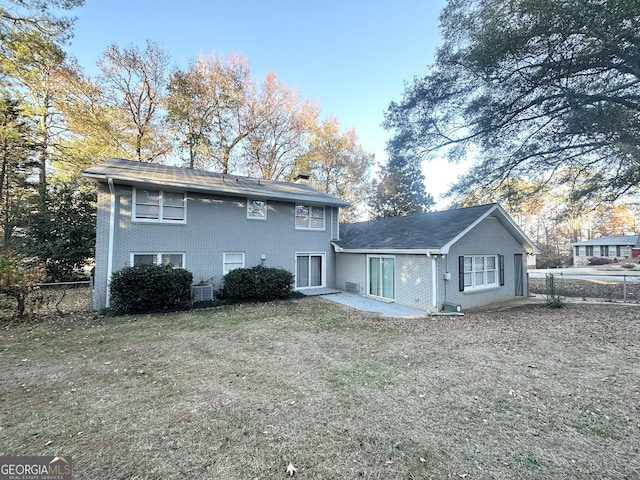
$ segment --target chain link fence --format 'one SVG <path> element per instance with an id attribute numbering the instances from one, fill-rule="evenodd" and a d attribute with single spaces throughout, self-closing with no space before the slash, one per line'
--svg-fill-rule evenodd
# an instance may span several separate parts
<path id="1" fill-rule="evenodd" d="M 559 297 L 572 298 L 587 300 L 633 303 L 640 303 L 640 279 L 636 276 L 624 275 L 610 276 L 606 279 L 600 279 L 592 277 L 578 278 L 568 278 L 561 274 L 546 274 L 544 278 L 530 278 L 530 290 L 531 294 L 544 295 L 550 301 Z"/>

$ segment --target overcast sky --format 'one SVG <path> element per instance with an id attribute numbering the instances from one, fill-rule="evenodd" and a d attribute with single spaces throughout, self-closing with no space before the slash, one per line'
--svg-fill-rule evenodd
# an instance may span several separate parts
<path id="1" fill-rule="evenodd" d="M 225 56 L 240 52 L 249 60 L 252 78 L 259 82 L 271 71 L 290 88 L 298 88 L 303 98 L 319 102 L 322 116 L 335 115 L 344 129 L 354 127 L 363 149 L 375 154 L 377 162 L 384 163 L 387 158 L 384 150 L 391 133 L 382 129 L 383 114 L 390 102 L 401 98 L 405 83 L 425 74 L 440 43 L 438 16 L 446 0 L 307 0 L 260 1 L 132 0 L 86 0 L 86 5 L 72 12 L 77 18 L 70 50 L 88 74 L 95 74 L 97 61 L 109 45 L 114 43 L 121 47 L 136 45 L 142 48 L 147 39 L 158 42 L 172 58 L 173 66 L 185 69 L 192 58 L 214 51 Z M 427 189 L 435 198 L 454 181 L 459 170 L 442 163 L 426 165 Z"/>

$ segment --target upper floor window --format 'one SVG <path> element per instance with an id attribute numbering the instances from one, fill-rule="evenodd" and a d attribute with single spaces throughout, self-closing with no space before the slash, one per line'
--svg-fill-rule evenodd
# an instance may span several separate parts
<path id="1" fill-rule="evenodd" d="M 324 207 L 320 207 L 301 205 L 296 205 L 295 212 L 295 225 L 297 229 L 310 229 L 325 230 L 325 212 Z"/>
<path id="2" fill-rule="evenodd" d="M 134 204 L 133 219 L 139 221 L 161 222 L 184 223 L 186 219 L 186 194 L 182 192 L 171 192 L 159 190 L 140 189 L 136 188 L 134 191 Z"/>
<path id="3" fill-rule="evenodd" d="M 267 206 L 266 201 L 249 199 L 247 202 L 247 218 L 252 219 L 267 220 Z"/>

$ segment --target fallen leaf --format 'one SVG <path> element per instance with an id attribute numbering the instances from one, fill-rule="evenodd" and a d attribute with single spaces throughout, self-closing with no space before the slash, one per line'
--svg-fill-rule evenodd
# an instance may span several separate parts
<path id="1" fill-rule="evenodd" d="M 293 476 L 296 472 L 297 470 L 292 463 L 289 463 L 288 467 L 287 465 L 286 473 L 287 473 L 291 476 Z"/>

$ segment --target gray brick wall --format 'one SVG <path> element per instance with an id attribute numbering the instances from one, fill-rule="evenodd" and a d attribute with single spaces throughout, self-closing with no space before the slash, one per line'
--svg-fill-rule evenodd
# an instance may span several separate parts
<path id="1" fill-rule="evenodd" d="M 330 242 L 338 209 L 325 208 L 326 229 L 322 231 L 299 230 L 295 228 L 295 204 L 283 202 L 267 202 L 268 209 L 267 220 L 247 220 L 246 199 L 188 192 L 186 224 L 132 222 L 132 187 L 116 185 L 116 225 L 114 243 L 113 272 L 131 264 L 131 252 L 167 252 L 184 253 L 185 268 L 193 273 L 195 283 L 204 279 L 212 279 L 216 289 L 222 287 L 223 271 L 223 252 L 245 252 L 245 266 L 249 267 L 259 264 L 264 254 L 266 266 L 283 268 L 295 273 L 296 253 L 309 252 L 326 254 L 326 287 L 335 287 L 335 258 Z M 96 252 L 97 250 L 93 306 L 97 309 L 104 307 L 106 299 L 110 196 L 108 186 L 101 184 L 99 188 Z"/>
<path id="2" fill-rule="evenodd" d="M 439 293 L 439 303 L 450 302 L 462 305 L 463 309 L 484 305 L 497 301 L 505 301 L 515 298 L 515 273 L 514 254 L 523 254 L 522 265 L 524 292 L 528 291 L 526 280 L 526 256 L 521 245 L 510 234 L 496 218 L 489 217 L 474 228 L 454 245 L 444 260 L 446 270 L 452 273 L 452 277 L 450 281 L 445 282 L 445 287 Z M 458 257 L 467 255 L 504 255 L 504 269 L 505 285 L 490 289 L 473 291 L 459 291 L 458 273 Z"/>
<path id="3" fill-rule="evenodd" d="M 448 255 L 438 257 L 434 263 L 433 258 L 422 255 L 395 254 L 395 274 L 396 302 L 430 311 L 439 311 L 445 302 L 461 304 L 463 309 L 515 298 L 515 275 L 514 254 L 523 254 L 522 260 L 523 284 L 525 295 L 528 290 L 526 282 L 526 256 L 522 247 L 496 219 L 490 216 L 475 227 L 452 247 Z M 505 255 L 505 285 L 485 290 L 459 292 L 458 283 L 458 259 L 459 255 Z M 367 254 L 338 253 L 336 264 L 336 287 L 344 290 L 346 282 L 356 282 L 360 284 L 360 295 L 367 295 Z M 435 308 L 433 304 L 434 265 L 435 265 L 436 299 Z M 450 280 L 444 280 L 446 271 L 452 275 Z"/>

